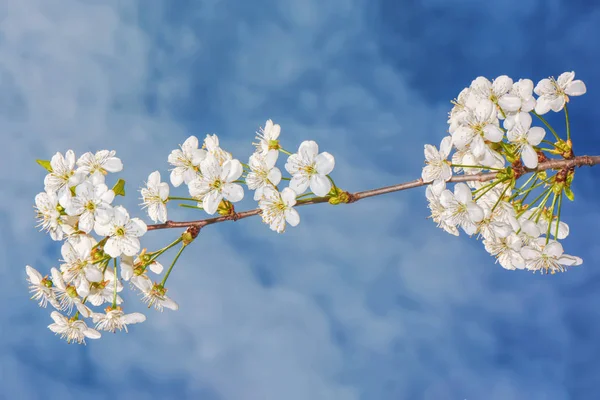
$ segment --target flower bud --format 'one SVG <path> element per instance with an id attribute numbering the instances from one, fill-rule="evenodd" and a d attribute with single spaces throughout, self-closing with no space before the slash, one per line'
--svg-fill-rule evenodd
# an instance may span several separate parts
<path id="1" fill-rule="evenodd" d="M 222 200 L 219 205 L 217 211 L 220 215 L 226 216 L 231 215 L 234 213 L 234 207 L 232 203 L 227 200 Z"/>

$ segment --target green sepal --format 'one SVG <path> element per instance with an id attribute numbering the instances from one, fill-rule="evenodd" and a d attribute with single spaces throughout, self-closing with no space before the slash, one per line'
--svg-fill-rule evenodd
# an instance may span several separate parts
<path id="1" fill-rule="evenodd" d="M 572 191 L 569 187 L 565 187 L 564 190 L 565 195 L 570 201 L 574 201 L 574 193 Z"/>
<path id="2" fill-rule="evenodd" d="M 53 171 L 49 160 L 43 160 L 37 159 L 36 162 L 37 163 L 49 172 L 52 173 Z"/>
<path id="3" fill-rule="evenodd" d="M 125 182 L 123 179 L 119 179 L 113 187 L 112 189 L 115 194 L 116 195 L 125 196 Z"/>

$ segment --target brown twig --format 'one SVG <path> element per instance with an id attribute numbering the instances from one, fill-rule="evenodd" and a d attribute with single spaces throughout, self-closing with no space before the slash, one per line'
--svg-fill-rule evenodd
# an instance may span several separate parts
<path id="1" fill-rule="evenodd" d="M 222 216 L 200 220 L 176 222 L 177 221 L 168 221 L 160 224 L 148 225 L 148 230 L 196 227 L 200 229 L 208 225 L 233 220 L 235 221 L 260 214 L 260 208 L 251 210 L 235 213 L 235 217 L 229 216 Z M 566 169 L 584 166 L 591 166 L 600 164 L 600 156 L 580 156 L 565 160 L 550 160 L 540 163 L 536 169 L 525 169 L 528 173 L 553 169 Z M 349 193 L 349 204 L 360 200 L 366 198 L 428 185 L 421 179 L 417 179 L 412 181 L 375 189 L 354 193 Z M 470 175 L 461 175 L 452 177 L 449 182 L 461 182 L 476 181 L 483 182 L 493 180 L 496 176 L 498 172 L 492 172 Z M 329 197 L 325 196 L 308 200 L 299 200 L 296 205 L 299 206 L 329 202 Z"/>

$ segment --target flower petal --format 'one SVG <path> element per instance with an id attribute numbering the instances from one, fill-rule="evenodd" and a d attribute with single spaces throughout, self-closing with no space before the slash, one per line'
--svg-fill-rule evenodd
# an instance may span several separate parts
<path id="1" fill-rule="evenodd" d="M 327 195 L 331 189 L 332 185 L 330 181 L 326 176 L 320 175 L 313 175 L 310 179 L 310 187 L 312 192 L 316 195 L 321 197 Z"/>
<path id="2" fill-rule="evenodd" d="M 223 197 L 223 196 L 220 192 L 216 190 L 212 190 L 206 194 L 203 199 L 203 208 L 208 214 L 212 215 L 216 212 L 219 205 Z"/>
<path id="3" fill-rule="evenodd" d="M 546 133 L 543 127 L 532 127 L 529 131 L 527 135 L 527 140 L 530 145 L 535 146 L 539 145 L 545 136 Z"/>
<path id="4" fill-rule="evenodd" d="M 231 183 L 223 185 L 222 190 L 223 197 L 232 202 L 237 202 L 243 199 L 244 195 L 244 191 L 242 185 Z"/>
<path id="5" fill-rule="evenodd" d="M 523 160 L 523 164 L 528 168 L 532 169 L 537 167 L 538 163 L 538 156 L 537 154 L 531 145 L 524 145 L 522 149 L 522 153 L 521 155 Z"/>
<path id="6" fill-rule="evenodd" d="M 315 168 L 318 173 L 324 175 L 331 173 L 334 168 L 335 164 L 335 159 L 329 152 L 324 152 L 317 155 L 315 159 Z"/>
<path id="7" fill-rule="evenodd" d="M 302 175 L 294 175 L 289 182 L 289 188 L 293 190 L 298 194 L 301 194 L 305 192 L 309 185 L 309 180 L 306 176 Z"/>
<path id="8" fill-rule="evenodd" d="M 565 88 L 565 93 L 570 96 L 579 96 L 585 94 L 587 89 L 583 81 L 579 80 L 576 80 L 572 82 Z"/>
<path id="9" fill-rule="evenodd" d="M 300 221 L 300 217 L 298 212 L 294 209 L 293 208 L 289 209 L 286 209 L 284 213 L 287 223 L 294 227 L 297 226 Z"/>
<path id="10" fill-rule="evenodd" d="M 306 162 L 311 163 L 314 161 L 318 153 L 318 144 L 314 141 L 304 141 L 300 144 L 299 148 L 298 153 L 301 159 Z"/>
<path id="11" fill-rule="evenodd" d="M 469 187 L 464 183 L 457 183 L 454 189 L 454 194 L 456 198 L 460 203 L 465 204 L 468 202 L 471 202 L 472 198 L 472 193 Z"/>

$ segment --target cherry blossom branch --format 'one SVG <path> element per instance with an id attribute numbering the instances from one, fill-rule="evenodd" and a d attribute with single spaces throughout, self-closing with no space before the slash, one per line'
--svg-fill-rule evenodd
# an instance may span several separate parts
<path id="1" fill-rule="evenodd" d="M 146 229 L 151 230 L 194 227 L 200 229 L 205 226 L 222 222 L 242 219 L 260 214 L 261 209 L 254 209 L 236 213 L 230 215 L 193 221 L 166 221 L 165 223 L 148 225 Z M 585 155 L 563 160 L 549 160 L 539 163 L 537 168 L 533 169 L 524 168 L 524 172 L 529 173 L 553 169 L 569 169 L 584 166 L 592 166 L 600 164 L 600 156 L 591 156 Z M 349 193 L 349 198 L 348 203 L 352 203 L 365 198 L 406 190 L 431 184 L 431 182 L 425 182 L 420 178 L 415 180 L 394 185 L 355 193 Z M 470 175 L 461 175 L 452 177 L 448 182 L 464 182 L 475 181 L 484 182 L 492 180 L 497 176 L 498 172 L 492 172 Z M 296 206 L 324 203 L 329 201 L 329 195 L 308 200 L 298 200 Z"/>

